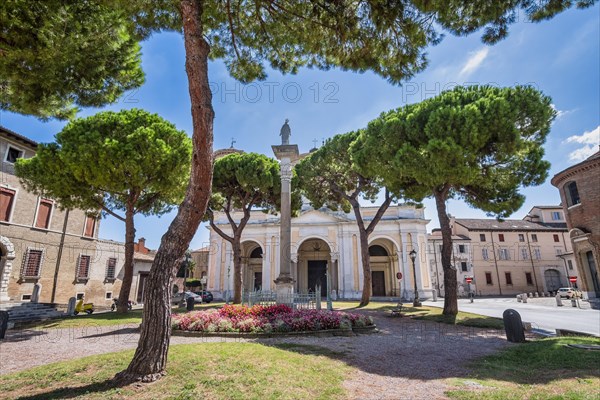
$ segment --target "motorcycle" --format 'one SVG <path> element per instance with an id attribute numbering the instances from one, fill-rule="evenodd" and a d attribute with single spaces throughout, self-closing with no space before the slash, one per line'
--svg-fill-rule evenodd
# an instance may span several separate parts
<path id="1" fill-rule="evenodd" d="M 118 298 L 113 298 L 113 303 L 111 306 L 111 311 L 115 311 L 117 309 L 118 305 Z M 128 310 L 129 311 L 131 311 L 132 310 L 133 302 L 130 300 L 128 300 L 128 306 L 127 304 Z"/>
<path id="2" fill-rule="evenodd" d="M 74 311 L 74 314 L 77 315 L 81 312 L 84 312 L 89 315 L 93 313 L 94 311 L 94 304 L 92 303 L 84 303 L 84 298 L 82 297 L 76 304 Z"/>

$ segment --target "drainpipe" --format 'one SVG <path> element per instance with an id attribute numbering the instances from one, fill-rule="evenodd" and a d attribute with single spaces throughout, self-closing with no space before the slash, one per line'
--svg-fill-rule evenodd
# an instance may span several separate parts
<path id="1" fill-rule="evenodd" d="M 51 298 L 50 302 L 53 304 L 55 303 L 55 298 L 58 278 L 59 272 L 60 264 L 62 257 L 63 250 L 65 239 L 66 233 L 69 214 L 70 210 L 66 209 L 65 215 L 61 237 L 57 255 L 57 259 L 56 263 L 52 289 Z"/>
<path id="2" fill-rule="evenodd" d="M 533 258 L 533 254 L 531 248 L 531 246 L 529 238 L 529 233 L 526 232 L 525 235 L 527 239 L 527 243 L 530 257 L 532 268 L 534 279 L 535 284 L 536 288 L 536 292 L 540 293 L 539 292 L 539 288 L 537 279 L 535 271 L 535 266 Z"/>
<path id="3" fill-rule="evenodd" d="M 499 294 L 502 295 L 501 285 L 500 280 L 499 271 L 495 249 L 495 244 L 493 236 L 493 231 L 490 231 L 490 235 L 492 240 L 492 245 L 494 260 L 495 268 L 496 268 L 498 284 L 499 288 Z"/>

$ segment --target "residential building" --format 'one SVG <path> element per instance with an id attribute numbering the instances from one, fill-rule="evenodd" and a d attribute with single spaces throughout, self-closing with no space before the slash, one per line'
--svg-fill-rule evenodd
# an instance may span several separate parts
<path id="1" fill-rule="evenodd" d="M 291 267 L 295 292 L 305 293 L 314 291 L 321 282 L 321 294 L 325 297 L 327 284 L 326 271 L 330 274 L 331 292 L 334 298 L 357 299 L 361 296 L 364 276 L 362 267 L 358 228 L 353 213 L 335 212 L 324 208 L 315 210 L 305 205 L 297 218 L 292 218 L 291 227 Z M 390 206 L 369 238 L 369 251 L 372 273 L 372 291 L 374 297 L 387 298 L 398 296 L 413 298 L 413 273 L 409 252 L 414 249 L 418 255 L 415 262 L 417 286 L 421 297 L 427 298 L 432 296 L 432 284 L 428 264 L 426 224 L 423 209 L 405 205 Z M 274 281 L 279 274 L 279 239 L 280 229 L 278 216 L 266 214 L 259 210 L 254 210 L 242 236 L 243 291 L 273 291 L 275 287 Z M 208 289 L 217 297 L 224 298 L 233 291 L 233 267 L 231 245 L 210 228 L 210 245 L 208 269 Z M 231 228 L 224 213 L 216 213 L 215 224 L 227 234 L 231 234 Z M 367 224 L 374 216 L 378 207 L 362 207 L 362 214 Z M 241 212 L 233 214 L 233 219 L 238 221 L 242 217 Z M 402 272 L 402 281 L 396 278 L 398 272 Z"/>
<path id="2" fill-rule="evenodd" d="M 469 291 L 476 291 L 476 283 L 467 284 L 466 277 L 473 277 L 473 253 L 471 247 L 471 240 L 468 236 L 462 235 L 452 235 L 452 265 L 456 268 L 457 274 L 458 288 L 459 296 L 464 296 L 468 295 Z M 428 237 L 428 245 L 430 272 L 432 279 L 432 286 L 436 289 L 438 294 L 443 296 L 445 288 L 444 283 L 444 275 L 441 258 L 442 240 L 441 229 L 432 229 L 432 233 Z"/>
<path id="3" fill-rule="evenodd" d="M 85 295 L 86 301 L 92 301 L 100 307 L 109 306 L 114 293 L 118 293 L 121 282 L 118 278 L 124 262 L 124 248 L 122 243 L 97 239 L 100 222 L 96 211 L 77 210 L 63 210 L 55 200 L 36 195 L 25 190 L 14 173 L 14 164 L 17 159 L 35 156 L 37 143 L 4 127 L 0 127 L 0 153 L 2 169 L 0 179 L 0 302 L 38 301 L 43 303 L 66 304 L 71 296 L 80 297 Z"/>
<path id="4" fill-rule="evenodd" d="M 600 298 L 600 279 L 598 270 L 600 265 L 600 152 L 597 152 L 587 159 L 560 172 L 552 178 L 551 183 L 558 188 L 561 198 L 563 211 L 566 216 L 566 220 L 569 231 L 569 237 L 572 244 L 574 258 L 581 274 L 580 286 L 582 290 L 586 292 L 589 298 Z"/>
<path id="5" fill-rule="evenodd" d="M 525 220 L 469 219 L 451 218 L 452 235 L 469 238 L 473 268 L 474 284 L 478 295 L 512 295 L 520 293 L 553 292 L 562 287 L 569 286 L 569 277 L 578 277 L 579 273 L 568 256 L 572 249 L 561 206 L 538 206 L 532 208 Z"/>

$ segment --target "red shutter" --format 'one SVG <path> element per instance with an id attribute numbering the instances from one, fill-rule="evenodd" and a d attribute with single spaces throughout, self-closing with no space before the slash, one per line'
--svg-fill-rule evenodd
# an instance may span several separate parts
<path id="1" fill-rule="evenodd" d="M 79 278 L 86 278 L 89 276 L 90 256 L 85 255 L 81 255 L 79 261 L 77 276 Z"/>
<path id="2" fill-rule="evenodd" d="M 94 237 L 95 230 L 96 218 L 90 215 L 86 216 L 85 230 L 84 236 L 89 237 Z"/>
<path id="3" fill-rule="evenodd" d="M 0 188 L 0 221 L 9 221 L 10 216 L 14 199 L 15 191 L 9 190 L 4 188 Z"/>
<path id="4" fill-rule="evenodd" d="M 40 228 L 47 229 L 49 226 L 50 214 L 52 209 L 53 203 L 48 200 L 42 199 L 39 204 L 35 227 Z"/>

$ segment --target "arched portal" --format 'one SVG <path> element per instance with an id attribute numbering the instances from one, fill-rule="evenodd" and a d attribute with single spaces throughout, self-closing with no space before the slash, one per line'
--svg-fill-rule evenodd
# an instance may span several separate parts
<path id="1" fill-rule="evenodd" d="M 0 301 L 9 301 L 8 292 L 8 285 L 12 268 L 12 264 L 15 257 L 14 247 L 11 241 L 7 237 L 0 236 Z"/>
<path id="2" fill-rule="evenodd" d="M 372 241 L 369 245 L 369 252 L 372 281 L 372 297 L 396 296 L 399 290 L 394 271 L 394 263 L 397 258 L 394 245 L 390 240 L 383 238 L 379 238 Z"/>
<path id="3" fill-rule="evenodd" d="M 321 287 L 320 295 L 324 298 L 327 294 L 328 280 L 329 282 L 330 291 L 337 290 L 337 267 L 332 263 L 331 256 L 331 248 L 324 240 L 316 238 L 311 238 L 303 242 L 298 249 L 298 260 L 296 290 L 301 293 L 315 292 L 317 287 Z M 329 279 L 326 275 L 329 270 Z"/>
<path id="4" fill-rule="evenodd" d="M 549 269 L 544 272 L 544 274 L 546 285 L 546 289 L 553 292 L 557 290 L 561 287 L 563 286 L 561 279 L 561 276 L 559 271 L 555 269 Z"/>
<path id="5" fill-rule="evenodd" d="M 243 290 L 246 292 L 262 290 L 263 264 L 263 249 L 259 244 L 253 241 L 247 241 L 241 243 L 242 249 L 242 280 Z"/>

